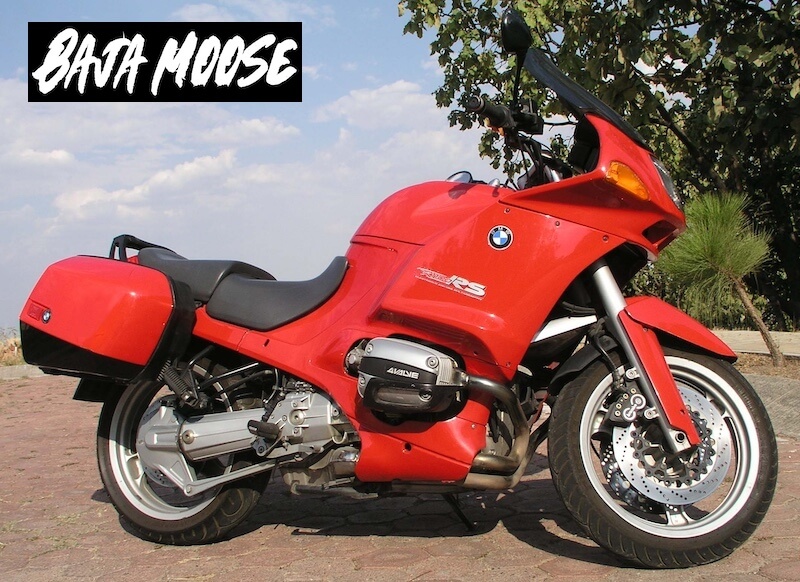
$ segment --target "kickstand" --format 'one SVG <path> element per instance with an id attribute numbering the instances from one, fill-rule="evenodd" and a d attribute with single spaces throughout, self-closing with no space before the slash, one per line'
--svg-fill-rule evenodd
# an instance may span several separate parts
<path id="1" fill-rule="evenodd" d="M 444 499 L 453 510 L 465 526 L 468 531 L 474 531 L 476 528 L 476 524 L 468 519 L 462 510 L 461 505 L 456 495 L 450 493 L 442 494 Z"/>

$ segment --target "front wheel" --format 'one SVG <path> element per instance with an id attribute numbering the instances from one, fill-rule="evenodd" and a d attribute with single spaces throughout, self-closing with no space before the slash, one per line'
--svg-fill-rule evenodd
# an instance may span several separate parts
<path id="1" fill-rule="evenodd" d="M 777 445 L 766 410 L 750 384 L 727 362 L 690 352 L 666 350 L 667 361 L 703 442 L 688 452 L 673 454 L 665 448 L 658 424 L 640 414 L 631 424 L 615 422 L 614 410 L 630 393 L 616 384 L 606 364 L 598 360 L 562 390 L 553 408 L 549 433 L 548 455 L 555 485 L 568 510 L 598 544 L 625 558 L 648 567 L 675 568 L 711 563 L 731 553 L 751 535 L 765 515 L 775 490 L 777 477 Z M 618 356 L 614 355 L 616 365 L 624 372 Z"/>

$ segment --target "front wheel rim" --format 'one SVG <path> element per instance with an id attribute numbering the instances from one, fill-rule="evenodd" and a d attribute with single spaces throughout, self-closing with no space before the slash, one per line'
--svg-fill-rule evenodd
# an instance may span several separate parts
<path id="1" fill-rule="evenodd" d="M 697 511 L 694 505 L 680 506 L 665 506 L 663 514 L 649 516 L 636 511 L 611 492 L 602 471 L 598 471 L 598 455 L 594 437 L 598 417 L 613 380 L 610 374 L 599 383 L 590 396 L 581 416 L 579 432 L 581 457 L 584 469 L 594 490 L 607 507 L 628 524 L 649 534 L 665 538 L 682 539 L 706 535 L 728 524 L 742 511 L 758 480 L 760 460 L 757 429 L 745 403 L 730 383 L 712 370 L 692 360 L 674 356 L 667 356 L 667 361 L 678 385 L 701 392 L 724 418 L 731 435 L 736 461 L 728 476 L 728 490 L 716 506 L 708 510 Z"/>

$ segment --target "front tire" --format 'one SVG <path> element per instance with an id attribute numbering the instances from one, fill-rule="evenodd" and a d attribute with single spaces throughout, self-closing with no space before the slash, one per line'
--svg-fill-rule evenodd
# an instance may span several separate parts
<path id="1" fill-rule="evenodd" d="M 147 414 L 156 408 L 159 400 L 174 398 L 161 382 L 142 382 L 127 386 L 124 390 L 112 396 L 104 403 L 99 420 L 97 436 L 97 455 L 101 478 L 114 506 L 140 536 L 153 542 L 177 545 L 203 544 L 218 540 L 244 520 L 257 503 L 269 479 L 269 471 L 239 480 L 191 497 L 187 496 L 161 473 L 146 467 L 137 454 L 136 445 L 137 433 Z M 227 455 L 226 457 L 193 464 L 191 469 L 199 476 L 216 476 L 251 463 L 246 455 Z M 250 407 L 260 400 L 249 397 L 232 403 L 223 389 L 217 385 L 219 394 L 224 396 L 216 403 L 222 410 L 245 406 Z"/>
<path id="2" fill-rule="evenodd" d="M 548 455 L 555 486 L 571 514 L 598 544 L 637 564 L 658 568 L 676 568 L 711 563 L 731 553 L 751 535 L 765 515 L 775 491 L 777 476 L 777 449 L 774 433 L 765 409 L 751 385 L 728 362 L 689 352 L 665 349 L 668 364 L 704 442 L 691 456 L 672 455 L 661 446 L 660 431 L 641 417 L 625 427 L 609 423 L 609 410 L 619 398 L 607 365 L 598 360 L 562 390 L 553 408 L 549 433 Z M 615 365 L 620 365 L 620 358 L 614 354 Z"/>

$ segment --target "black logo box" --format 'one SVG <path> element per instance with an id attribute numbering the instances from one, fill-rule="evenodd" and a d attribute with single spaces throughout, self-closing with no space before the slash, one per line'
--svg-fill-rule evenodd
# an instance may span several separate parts
<path id="1" fill-rule="evenodd" d="M 28 102 L 156 102 L 197 101 L 250 102 L 302 102 L 302 22 L 189 23 L 183 22 L 28 22 Z M 78 33 L 78 41 L 68 58 L 71 68 L 75 62 L 86 34 L 92 34 L 96 42 L 92 56 L 99 58 L 104 67 L 103 49 L 113 40 L 123 38 L 132 39 L 138 34 L 144 38 L 143 55 L 148 61 L 138 66 L 133 92 L 129 93 L 127 88 L 128 74 L 123 75 L 116 89 L 113 84 L 126 49 L 120 50 L 109 79 L 102 87 L 97 87 L 95 80 L 95 65 L 91 66 L 83 93 L 78 90 L 79 74 L 74 75 L 65 88 L 63 75 L 58 84 L 46 94 L 39 91 L 39 83 L 32 74 L 43 65 L 51 43 L 58 34 L 70 27 Z M 244 47 L 249 47 L 267 34 L 276 35 L 275 43 L 252 54 L 253 58 L 261 59 L 272 67 L 275 50 L 279 43 L 288 39 L 294 40 L 297 48 L 280 52 L 287 60 L 278 59 L 288 77 L 289 66 L 297 71 L 281 84 L 270 85 L 262 74 L 254 84 L 244 88 L 238 86 L 236 81 L 246 77 L 258 69 L 256 65 L 250 67 L 240 64 L 233 81 L 229 86 L 216 86 L 213 73 L 205 85 L 194 86 L 190 80 L 197 53 L 203 41 L 213 36 L 217 37 L 223 48 L 227 41 L 237 36 L 244 40 Z M 174 39 L 180 49 L 190 31 L 197 35 L 197 46 L 182 87 L 178 87 L 175 74 L 164 70 L 156 96 L 151 93 L 151 84 L 159 60 L 168 41 Z"/>

